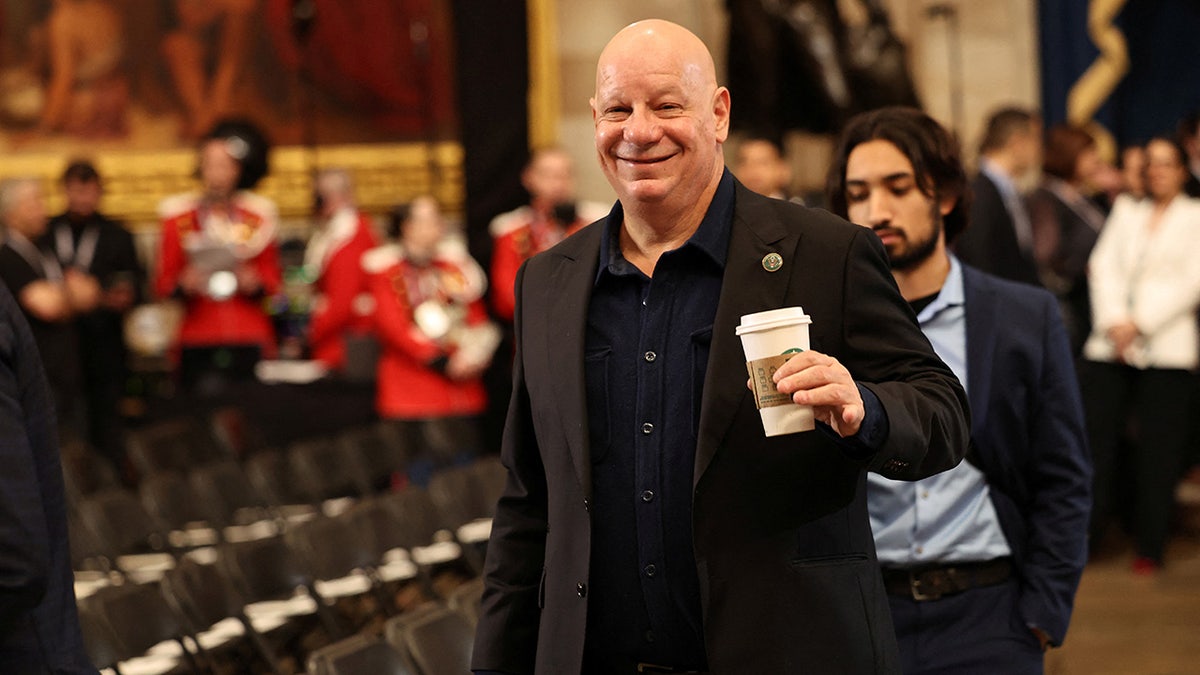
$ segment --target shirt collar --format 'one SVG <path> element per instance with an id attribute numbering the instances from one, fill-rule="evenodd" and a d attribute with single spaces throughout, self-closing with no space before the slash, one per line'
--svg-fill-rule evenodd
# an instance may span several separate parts
<path id="1" fill-rule="evenodd" d="M 944 310 L 954 307 L 962 306 L 965 301 L 965 295 L 962 268 L 961 264 L 954 255 L 949 255 L 950 265 L 950 270 L 943 285 L 936 298 L 918 314 L 918 323 L 923 325 L 932 320 Z"/>
<path id="2" fill-rule="evenodd" d="M 715 193 L 699 226 L 682 248 L 693 247 L 701 252 L 723 270 L 727 254 L 735 200 L 734 177 L 727 167 L 723 173 Z M 623 206 L 617 201 L 604 222 L 605 233 L 601 240 L 600 264 L 595 280 L 598 284 L 605 273 L 617 275 L 630 273 L 634 268 L 624 257 L 620 249 L 619 240 L 620 228 L 623 222 Z"/>

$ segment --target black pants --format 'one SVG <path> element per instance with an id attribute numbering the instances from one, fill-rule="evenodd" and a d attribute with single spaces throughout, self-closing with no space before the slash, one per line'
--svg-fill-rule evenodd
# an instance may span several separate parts
<path id="1" fill-rule="evenodd" d="M 1180 475 L 1191 438 L 1195 382 L 1191 373 L 1176 369 L 1138 369 L 1118 364 L 1090 361 L 1085 363 L 1081 373 L 1081 382 L 1094 469 L 1094 498 L 1090 531 L 1094 542 L 1102 535 L 1112 515 L 1118 481 L 1133 480 L 1132 520 L 1137 554 L 1161 562 L 1169 530 L 1175 487 Z M 1118 448 L 1131 419 L 1135 425 L 1129 474 L 1117 476 Z"/>

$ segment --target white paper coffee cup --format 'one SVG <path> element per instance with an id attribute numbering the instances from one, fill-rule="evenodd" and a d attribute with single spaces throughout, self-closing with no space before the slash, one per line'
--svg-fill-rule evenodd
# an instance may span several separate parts
<path id="1" fill-rule="evenodd" d="M 760 413 L 766 437 L 813 430 L 815 426 L 812 406 L 801 406 L 793 403 L 790 395 L 779 393 L 771 376 L 777 369 L 795 354 L 809 349 L 809 325 L 812 319 L 798 306 L 744 315 L 735 332 L 741 339 L 749 373 L 754 389 L 755 401 Z"/>

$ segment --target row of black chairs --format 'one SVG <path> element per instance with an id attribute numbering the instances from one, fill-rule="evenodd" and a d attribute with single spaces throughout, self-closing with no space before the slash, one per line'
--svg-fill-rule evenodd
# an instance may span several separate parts
<path id="1" fill-rule="evenodd" d="M 359 634 L 312 652 L 307 659 L 307 675 L 460 675 L 469 672 L 474 630 L 477 623 L 482 587 L 481 581 L 477 579 L 460 586 L 447 603 L 429 603 L 388 621 L 381 635 Z"/>
<path id="2" fill-rule="evenodd" d="M 119 672 L 123 662 L 144 673 L 295 672 L 306 651 L 310 673 L 324 672 L 330 675 L 405 673 L 432 675 L 467 672 L 474 624 L 477 620 L 482 587 L 478 579 L 458 585 L 443 602 L 428 602 L 389 619 L 381 632 L 396 652 L 398 667 L 394 670 L 366 669 L 345 645 L 379 633 L 376 628 L 356 633 L 334 609 L 333 594 L 327 593 L 282 540 L 275 537 L 220 551 L 214 562 L 202 563 L 188 556 L 158 581 L 105 586 L 79 600 L 79 612 L 87 648 L 94 665 Z M 306 644 L 329 645 L 308 651 Z"/>

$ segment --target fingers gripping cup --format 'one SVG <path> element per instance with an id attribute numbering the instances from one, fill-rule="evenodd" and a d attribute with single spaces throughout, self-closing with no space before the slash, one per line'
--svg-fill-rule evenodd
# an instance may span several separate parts
<path id="1" fill-rule="evenodd" d="M 809 325 L 812 319 L 799 307 L 786 307 L 742 316 L 736 333 L 741 339 L 755 398 L 766 436 L 776 436 L 815 429 L 813 410 L 811 406 L 801 406 L 794 403 L 790 395 L 778 392 L 772 377 L 775 371 L 796 354 L 809 349 Z"/>

